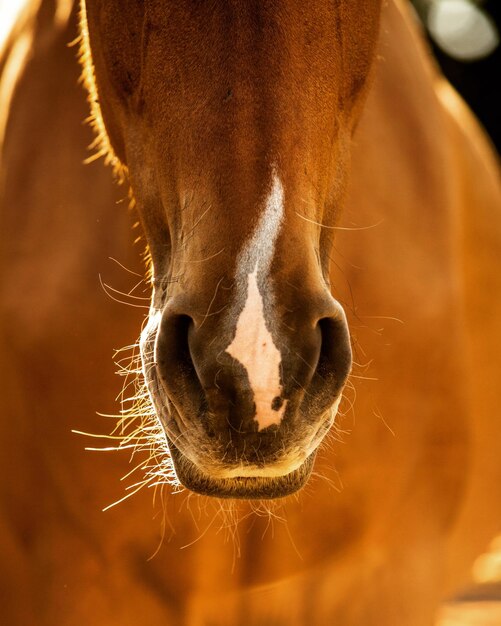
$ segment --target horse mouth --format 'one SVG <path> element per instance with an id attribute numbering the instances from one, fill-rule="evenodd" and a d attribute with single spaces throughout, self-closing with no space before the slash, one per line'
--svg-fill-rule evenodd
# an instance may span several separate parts
<path id="1" fill-rule="evenodd" d="M 265 477 L 261 476 L 237 476 L 229 478 L 220 478 L 211 476 L 206 473 L 185 456 L 168 437 L 168 443 L 178 480 L 183 486 L 197 494 L 226 499 L 277 499 L 293 494 L 304 486 L 310 476 L 314 463 L 316 451 L 312 452 L 299 467 L 288 473 L 280 476 Z"/>

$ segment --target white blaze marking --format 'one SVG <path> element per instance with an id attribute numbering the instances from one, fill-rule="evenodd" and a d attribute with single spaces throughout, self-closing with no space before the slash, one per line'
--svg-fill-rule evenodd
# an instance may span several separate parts
<path id="1" fill-rule="evenodd" d="M 226 351 L 245 367 L 254 396 L 256 408 L 255 418 L 258 423 L 259 431 L 273 424 L 279 424 L 283 416 L 286 404 L 285 400 L 282 406 L 278 411 L 272 409 L 273 399 L 281 395 L 280 378 L 280 371 L 281 355 L 274 343 L 272 337 L 265 324 L 264 309 L 264 303 L 257 284 L 257 270 L 248 275 L 248 288 L 246 304 L 238 320 L 235 337 Z"/>
<path id="2" fill-rule="evenodd" d="M 239 278 L 241 294 L 247 292 L 246 302 L 237 322 L 235 337 L 226 350 L 230 355 L 241 363 L 246 370 L 254 397 L 256 408 L 255 418 L 260 430 L 281 422 L 286 408 L 287 401 L 283 399 L 281 407 L 276 411 L 272 407 L 274 399 L 281 396 L 280 374 L 281 354 L 274 342 L 271 334 L 266 326 L 264 302 L 258 286 L 258 275 L 266 275 L 273 257 L 275 244 L 283 218 L 283 188 L 277 176 L 273 174 L 272 187 L 266 203 L 266 207 L 252 238 L 241 253 L 237 273 Z"/>

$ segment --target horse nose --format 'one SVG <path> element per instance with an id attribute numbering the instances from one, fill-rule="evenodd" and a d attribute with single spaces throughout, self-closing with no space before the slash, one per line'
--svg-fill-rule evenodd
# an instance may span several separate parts
<path id="1" fill-rule="evenodd" d="M 221 440 L 231 440 L 237 450 L 239 437 L 267 431 L 286 431 L 318 421 L 338 398 L 351 368 L 351 351 L 345 314 L 339 304 L 330 296 L 318 299 L 322 304 L 313 306 L 308 302 L 275 316 L 271 331 L 265 322 L 260 326 L 242 314 L 238 322 L 222 318 L 204 319 L 197 323 L 194 313 L 172 301 L 164 311 L 158 333 L 155 350 L 155 361 L 160 380 L 176 409 L 183 426 L 202 427 L 209 436 L 216 436 Z"/>

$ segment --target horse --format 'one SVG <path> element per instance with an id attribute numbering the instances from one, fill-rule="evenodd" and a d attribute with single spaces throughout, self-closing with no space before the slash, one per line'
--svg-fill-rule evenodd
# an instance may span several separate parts
<path id="1" fill-rule="evenodd" d="M 431 626 L 442 600 L 471 581 L 471 565 L 499 530 L 501 469 L 497 388 L 500 377 L 501 251 L 500 183 L 496 158 L 476 120 L 436 69 L 408 6 L 400 0 L 289 2 L 254 1 L 170 2 L 36 0 L 25 2 L 2 52 L 0 94 L 1 195 L 1 378 L 2 382 L 0 543 L 3 620 L 10 625 L 246 625 Z M 103 448 L 119 448 L 115 454 L 84 451 L 83 437 L 71 431 L 103 435 Z M 126 379 L 124 387 L 113 374 L 112 349 L 131 346 L 115 358 Z M 122 498 L 121 477 L 132 497 L 102 513 L 101 509 Z M 123 393 L 124 408 L 117 425 L 116 415 L 115 397 Z M 131 449 L 141 460 L 129 466 Z"/>

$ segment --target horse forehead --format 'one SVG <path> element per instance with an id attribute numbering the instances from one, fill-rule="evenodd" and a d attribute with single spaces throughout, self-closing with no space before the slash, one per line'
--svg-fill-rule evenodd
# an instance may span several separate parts
<path id="1" fill-rule="evenodd" d="M 253 165 L 267 152 L 283 156 L 289 162 L 297 155 L 311 152 L 311 169 L 316 169 L 313 151 L 327 168 L 331 145 L 338 128 L 349 130 L 358 112 L 352 103 L 366 86 L 365 78 L 374 56 L 380 0 L 346 0 L 305 3 L 301 0 L 245 2 L 149 2 L 124 4 L 116 0 L 101 3 L 96 0 L 86 0 L 93 66 L 88 74 L 95 74 L 100 92 L 100 107 L 106 119 L 106 129 L 119 158 L 125 159 L 125 143 L 130 153 L 131 133 L 138 125 L 145 141 L 149 142 L 148 155 L 158 154 L 164 163 L 174 153 L 184 175 L 188 162 L 197 161 L 200 171 L 220 173 L 234 167 L 229 160 Z M 300 163 L 289 166 L 299 172 Z"/>
<path id="2" fill-rule="evenodd" d="M 253 74 L 258 73 L 261 80 L 267 80 L 262 71 L 262 65 L 280 81 L 280 67 L 296 68 L 305 79 L 308 73 L 320 76 L 325 69 L 342 61 L 343 70 L 347 75 L 352 73 L 359 58 L 364 57 L 363 41 L 372 39 L 374 29 L 367 25 L 371 20 L 377 24 L 381 0 L 340 0 L 336 2 L 325 0 L 307 3 L 302 0 L 289 0 L 285 3 L 270 1 L 241 2 L 234 0 L 219 0 L 211 3 L 189 2 L 166 3 L 146 1 L 134 7 L 115 0 L 110 0 L 98 10 L 96 0 L 85 0 L 88 9 L 101 23 L 101 39 L 111 44 L 110 50 L 116 57 L 117 64 L 137 62 L 140 45 L 143 49 L 153 43 L 152 49 L 141 61 L 144 70 L 152 60 L 155 75 L 160 78 L 168 67 L 155 65 L 159 56 L 167 63 L 178 70 L 188 71 L 217 66 L 237 70 L 245 65 L 247 72 L 246 79 L 251 80 Z M 344 58 L 347 49 L 353 45 L 358 49 L 348 65 Z M 208 81 L 215 79 L 210 71 L 205 74 Z"/>

